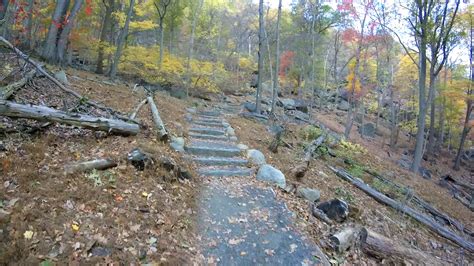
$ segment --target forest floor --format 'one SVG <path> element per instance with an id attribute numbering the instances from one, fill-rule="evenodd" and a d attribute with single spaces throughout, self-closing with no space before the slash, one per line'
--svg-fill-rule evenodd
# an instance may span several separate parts
<path id="1" fill-rule="evenodd" d="M 147 127 L 137 135 L 128 137 L 100 134 L 92 131 L 59 125 L 49 126 L 33 134 L 19 133 L 0 134 L 0 140 L 6 149 L 0 152 L 0 171 L 1 177 L 0 202 L 6 213 L 0 213 L 0 264 L 35 264 L 45 261 L 61 264 L 75 262 L 83 263 L 124 262 L 162 262 L 166 264 L 180 264 L 201 261 L 203 257 L 198 249 L 196 230 L 197 216 L 197 195 L 202 189 L 202 179 L 195 173 L 190 181 L 179 181 L 176 176 L 158 165 L 139 172 L 126 161 L 127 153 L 137 147 L 157 158 L 170 158 L 190 170 L 194 169 L 180 155 L 158 140 L 154 132 L 149 109 L 145 106 L 137 116 Z M 340 158 L 325 157 L 313 160 L 304 179 L 298 180 L 291 176 L 291 169 L 303 159 L 301 129 L 306 125 L 290 123 L 283 139 L 294 148 L 280 147 L 277 154 L 272 153 L 267 149 L 273 138 L 263 123 L 235 116 L 229 120 L 241 142 L 264 153 L 268 162 L 284 172 L 288 182 L 321 190 L 321 201 L 343 197 L 355 211 L 344 224 L 329 226 L 313 217 L 306 201 L 279 189 L 275 190 L 277 199 L 286 203 L 290 210 L 296 213 L 298 226 L 316 243 L 322 246 L 333 261 L 352 264 L 372 264 L 381 262 L 356 250 L 343 254 L 332 253 L 327 246 L 328 236 L 346 225 L 360 224 L 408 246 L 422 250 L 452 264 L 472 263 L 474 259 L 450 242 L 438 236 L 405 215 L 382 205 L 331 172 L 327 166 L 347 167 Z M 370 140 L 360 138 L 355 128 L 351 140 L 364 146 L 368 152 L 356 160 L 396 182 L 413 188 L 418 195 L 437 208 L 462 222 L 469 228 L 474 228 L 474 213 L 450 196 L 448 191 L 435 184 L 441 175 L 451 173 L 472 183 L 469 171 L 450 172 L 448 163 L 439 157 L 435 163 L 424 166 L 432 170 L 434 178 L 428 181 L 400 167 L 397 162 L 404 150 L 390 151 L 380 137 Z M 70 69 L 68 73 L 71 88 L 88 97 L 127 114 L 146 96 L 142 91 L 132 92 L 133 84 L 123 83 L 109 84 L 104 77 L 81 71 Z M 158 91 L 155 98 L 163 119 L 170 132 L 179 136 L 183 134 L 185 107 L 212 104 L 201 100 L 180 100 Z M 63 166 L 71 162 L 106 157 L 118 161 L 118 167 L 98 174 L 103 185 L 95 185 L 90 174 L 64 175 Z M 344 118 L 332 113 L 315 113 L 317 119 L 340 134 L 343 130 L 341 122 Z M 231 97 L 238 104 L 253 98 L 249 97 Z M 13 123 L 8 119 L 1 119 L 4 124 Z"/>

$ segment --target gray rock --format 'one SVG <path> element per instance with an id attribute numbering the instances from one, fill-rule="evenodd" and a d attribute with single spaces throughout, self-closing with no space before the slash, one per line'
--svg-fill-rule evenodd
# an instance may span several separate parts
<path id="1" fill-rule="evenodd" d="M 250 164 L 254 166 L 260 166 L 266 164 L 266 160 L 264 154 L 258 150 L 255 149 L 251 149 L 247 151 L 247 159 L 248 159 Z"/>
<path id="2" fill-rule="evenodd" d="M 184 138 L 180 137 L 171 137 L 171 139 L 170 146 L 176 151 L 180 152 L 184 152 L 184 145 L 185 143 Z"/>
<path id="3" fill-rule="evenodd" d="M 359 127 L 359 133 L 364 136 L 373 138 L 374 136 L 375 138 L 376 129 L 374 124 L 369 122 L 364 124 Z"/>
<path id="4" fill-rule="evenodd" d="M 142 171 L 144 170 L 151 160 L 149 156 L 141 151 L 140 149 L 136 148 L 135 148 L 127 154 L 127 159 L 137 170 Z"/>
<path id="5" fill-rule="evenodd" d="M 398 162 L 398 164 L 402 167 L 406 169 L 409 169 L 411 164 L 409 164 L 411 163 L 403 159 L 400 159 Z"/>
<path id="6" fill-rule="evenodd" d="M 316 189 L 298 187 L 296 191 L 296 195 L 299 197 L 309 200 L 311 202 L 315 202 L 319 201 L 320 197 L 320 191 Z"/>
<path id="7" fill-rule="evenodd" d="M 190 113 L 186 113 L 185 116 L 186 121 L 191 122 L 193 118 L 192 114 Z"/>
<path id="8" fill-rule="evenodd" d="M 70 85 L 69 84 L 66 74 L 64 70 L 59 70 L 61 71 L 56 72 L 54 75 L 55 78 L 62 83 L 66 85 Z"/>
<path id="9" fill-rule="evenodd" d="M 256 107 L 255 103 L 253 103 L 247 102 L 243 104 L 243 107 L 250 112 L 254 112 L 256 111 Z"/>
<path id="10" fill-rule="evenodd" d="M 228 139 L 232 141 L 236 141 L 239 139 L 235 136 L 232 136 Z"/>
<path id="11" fill-rule="evenodd" d="M 283 98 L 279 99 L 280 106 L 283 106 L 285 109 L 290 110 L 296 109 L 296 104 L 295 100 L 288 98 Z"/>
<path id="12" fill-rule="evenodd" d="M 230 124 L 227 122 L 223 121 L 222 124 L 224 128 L 226 128 L 230 127 Z"/>
<path id="13" fill-rule="evenodd" d="M 247 150 L 248 148 L 248 146 L 244 144 L 241 143 L 237 145 L 238 148 L 242 150 Z"/>
<path id="14" fill-rule="evenodd" d="M 430 170 L 423 167 L 421 167 L 420 166 L 419 171 L 423 178 L 427 179 L 431 179 L 432 177 L 432 172 Z"/>
<path id="15" fill-rule="evenodd" d="M 350 106 L 349 102 L 345 101 L 346 100 L 341 100 L 341 101 L 337 106 L 337 108 L 338 110 L 347 111 L 349 110 Z"/>
<path id="16" fill-rule="evenodd" d="M 230 126 L 225 129 L 225 134 L 229 136 L 235 136 L 235 130 L 231 127 Z"/>
<path id="17" fill-rule="evenodd" d="M 284 174 L 279 170 L 271 166 L 271 165 L 266 164 L 262 166 L 261 166 L 256 176 L 257 180 L 273 183 L 283 189 L 286 187 L 286 180 Z"/>
<path id="18" fill-rule="evenodd" d="M 192 114 L 198 113 L 197 112 L 196 108 L 189 107 L 191 108 L 186 108 L 186 111 Z"/>
<path id="19" fill-rule="evenodd" d="M 171 96 L 175 98 L 181 99 L 185 99 L 186 97 L 186 91 L 182 89 L 173 89 L 169 92 L 170 96 Z"/>
<path id="20" fill-rule="evenodd" d="M 325 202 L 322 203 L 317 206 L 317 208 L 323 211 L 327 216 L 329 218 L 338 222 L 343 222 L 347 217 L 349 213 L 349 208 L 348 204 L 344 201 L 339 199 L 333 199 L 333 200 Z"/>

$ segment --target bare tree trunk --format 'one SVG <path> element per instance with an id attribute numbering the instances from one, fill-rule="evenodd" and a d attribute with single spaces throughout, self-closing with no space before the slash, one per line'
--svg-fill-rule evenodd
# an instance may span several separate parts
<path id="1" fill-rule="evenodd" d="M 163 61 L 164 47 L 164 29 L 162 20 L 160 20 L 160 40 L 159 57 L 159 66 L 162 66 Z"/>
<path id="2" fill-rule="evenodd" d="M 56 57 L 56 50 L 59 32 L 62 30 L 62 20 L 67 11 L 68 6 L 70 2 L 67 0 L 59 0 L 56 2 L 56 6 L 52 16 L 52 22 L 51 22 L 47 36 L 45 40 L 42 55 L 43 57 L 50 62 L 56 61 L 55 55 Z"/>
<path id="3" fill-rule="evenodd" d="M 26 43 L 30 49 L 32 49 L 34 45 L 33 34 L 32 36 L 33 20 L 33 16 L 35 0 L 28 0 L 28 8 L 27 12 L 28 18 L 26 24 Z M 0 19 L 1 21 L 1 17 Z"/>
<path id="4" fill-rule="evenodd" d="M 70 33 L 71 32 L 74 25 L 75 19 L 84 1 L 85 0 L 76 0 L 72 9 L 68 17 L 67 22 L 60 34 L 57 46 L 57 55 L 58 61 L 61 65 L 65 63 L 65 55 L 67 51 L 68 42 Z"/>
<path id="5" fill-rule="evenodd" d="M 10 0 L 0 0 L 0 21 L 4 19 L 7 12 Z M 2 24 L 1 22 L 0 25 Z"/>
<path id="6" fill-rule="evenodd" d="M 433 154 L 436 141 L 435 138 L 435 132 L 436 104 L 435 100 L 436 86 L 436 80 L 434 80 L 430 86 L 430 90 L 433 90 L 433 96 L 430 101 L 430 123 L 428 141 L 428 147 L 427 152 L 430 156 Z"/>
<path id="7" fill-rule="evenodd" d="M 129 26 L 133 12 L 133 8 L 135 1 L 136 0 L 130 0 L 130 5 L 124 27 L 120 33 L 117 45 L 117 47 L 112 64 L 110 74 L 110 76 L 113 80 L 116 76 L 118 67 L 120 59 L 125 43 L 126 37 L 128 34 Z"/>
<path id="8" fill-rule="evenodd" d="M 191 36 L 189 46 L 188 59 L 187 57 L 186 70 L 187 74 L 186 75 L 186 94 L 188 98 L 189 96 L 189 89 L 191 82 L 191 61 L 193 57 L 194 49 L 195 30 L 196 28 L 197 18 L 203 5 L 203 0 L 199 0 L 199 3 L 196 11 L 194 12 L 193 17 L 191 32 Z"/>
<path id="9" fill-rule="evenodd" d="M 280 28 L 281 18 L 282 0 L 279 0 L 278 10 L 276 30 L 276 43 L 275 68 L 275 72 L 273 78 L 272 102 L 271 105 L 271 113 L 273 113 L 275 108 L 276 100 L 278 94 L 279 86 L 279 81 L 278 77 L 279 75 L 280 53 Z"/>
<path id="10" fill-rule="evenodd" d="M 105 15 L 100 35 L 100 38 L 98 51 L 98 55 L 96 71 L 97 74 L 103 74 L 104 72 L 104 57 L 105 55 L 104 50 L 107 37 L 110 33 L 112 29 L 112 13 L 114 9 L 115 1 L 116 0 L 108 0 L 107 4 L 104 0 L 105 10 Z"/>
<path id="11" fill-rule="evenodd" d="M 257 80 L 256 101 L 256 113 L 260 114 L 261 111 L 260 102 L 262 88 L 263 64 L 263 41 L 264 37 L 263 26 L 264 28 L 263 19 L 263 0 L 259 0 L 259 29 L 258 40 L 259 38 L 258 47 L 258 75 Z"/>

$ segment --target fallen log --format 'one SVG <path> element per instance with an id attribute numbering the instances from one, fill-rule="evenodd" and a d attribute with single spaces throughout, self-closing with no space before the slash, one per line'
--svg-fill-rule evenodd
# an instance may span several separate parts
<path id="1" fill-rule="evenodd" d="M 1 36 L 0 37 L 0 42 L 7 46 L 8 48 L 12 50 L 21 58 L 36 68 L 39 73 L 40 73 L 50 80 L 62 90 L 68 93 L 81 100 L 85 100 L 83 96 L 76 92 L 70 89 L 65 86 L 59 81 L 42 68 L 43 67 L 32 59 L 27 55 L 17 48 L 12 45 L 11 43 Z M 138 124 L 138 122 L 127 117 L 110 108 L 90 100 L 83 101 L 89 105 L 94 107 L 108 112 L 112 114 L 118 118 Z"/>
<path id="2" fill-rule="evenodd" d="M 245 118 L 259 119 L 264 120 L 265 120 L 265 121 L 269 119 L 269 117 L 265 115 L 260 114 L 253 112 L 241 112 L 240 115 L 241 116 Z"/>
<path id="3" fill-rule="evenodd" d="M 435 221 L 429 217 L 419 212 L 414 209 L 386 196 L 363 182 L 353 177 L 345 171 L 329 166 L 330 169 L 338 176 L 347 181 L 351 183 L 379 202 L 391 207 L 408 215 L 419 222 L 426 226 L 435 233 L 443 237 L 452 241 L 461 247 L 465 249 L 470 252 L 474 252 L 474 243 L 468 240 L 464 239 L 450 230 L 445 228 L 441 226 Z"/>
<path id="4" fill-rule="evenodd" d="M 121 120 L 117 120 L 80 114 L 61 111 L 44 106 L 30 105 L 19 104 L 11 101 L 0 100 L 0 115 L 11 117 L 32 119 L 40 121 L 55 122 L 97 130 L 126 135 L 136 135 L 139 131 L 139 126 L 136 124 L 128 123 Z"/>
<path id="5" fill-rule="evenodd" d="M 140 102 L 134 110 L 134 112 L 130 115 L 130 119 L 135 119 L 138 113 L 143 106 L 144 105 L 146 104 L 148 100 L 146 99 L 144 99 L 144 100 Z"/>
<path id="6" fill-rule="evenodd" d="M 343 252 L 347 250 L 357 242 L 361 229 L 361 228 L 352 227 L 348 227 L 332 235 L 329 239 L 333 248 L 339 253 Z"/>
<path id="7" fill-rule="evenodd" d="M 164 141 L 168 139 L 168 133 L 165 128 L 164 124 L 159 114 L 158 108 L 157 107 L 152 97 L 148 95 L 147 99 L 148 103 L 149 103 L 155 125 L 159 135 L 160 136 L 160 140 Z"/>
<path id="8" fill-rule="evenodd" d="M 65 174 L 69 174 L 89 171 L 94 169 L 99 170 L 103 170 L 115 167 L 117 166 L 117 163 L 109 159 L 94 159 L 96 160 L 80 162 L 66 165 L 64 168 L 64 172 Z"/>
<path id="9" fill-rule="evenodd" d="M 412 201 L 420 206 L 430 213 L 434 216 L 444 220 L 446 224 L 449 224 L 453 226 L 458 230 L 467 234 L 472 237 L 474 234 L 471 230 L 467 228 L 460 222 L 446 214 L 440 211 L 419 197 L 415 194 L 412 195 Z M 402 190 L 406 189 L 400 185 L 380 175 L 375 172 L 368 169 L 364 169 L 364 171 L 376 178 L 392 186 L 397 189 Z"/>
<path id="10" fill-rule="evenodd" d="M 0 99 L 6 100 L 14 93 L 19 89 L 27 84 L 29 80 L 30 80 L 34 77 L 36 73 L 36 69 L 32 69 L 34 70 L 29 71 L 26 75 L 16 82 L 0 88 Z"/>
<path id="11" fill-rule="evenodd" d="M 311 208 L 312 214 L 313 216 L 330 225 L 331 225 L 334 223 L 323 211 L 318 208 L 317 207 L 315 204 L 311 204 Z"/>
<path id="12" fill-rule="evenodd" d="M 382 260 L 395 260 L 394 263 L 397 264 L 401 263 L 405 265 L 408 260 L 415 265 L 445 265 L 445 262 L 425 252 L 407 247 L 395 242 L 388 238 L 370 230 L 363 228 L 360 232 L 360 241 L 361 247 L 364 253 Z"/>

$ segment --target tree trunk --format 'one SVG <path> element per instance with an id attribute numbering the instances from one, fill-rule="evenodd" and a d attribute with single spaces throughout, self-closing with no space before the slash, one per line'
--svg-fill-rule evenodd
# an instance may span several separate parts
<path id="1" fill-rule="evenodd" d="M 426 34 L 424 33 L 425 29 L 422 28 L 422 37 L 420 41 L 419 50 L 419 66 L 418 77 L 419 99 L 419 114 L 417 124 L 417 128 L 416 141 L 413 162 L 411 168 L 412 172 L 418 173 L 421 161 L 423 155 L 423 151 L 425 136 L 425 130 L 426 102 L 426 73 L 427 67 Z"/>
<path id="2" fill-rule="evenodd" d="M 6 100 L 7 99 L 14 93 L 19 89 L 25 85 L 34 77 L 36 73 L 36 69 L 33 69 L 25 75 L 18 81 L 8 85 L 4 87 L 0 87 L 0 99 Z"/>
<path id="3" fill-rule="evenodd" d="M 0 0 L 0 21 L 4 19 L 7 12 L 10 0 Z M 0 27 L 2 24 L 3 23 L 0 23 Z"/>
<path id="4" fill-rule="evenodd" d="M 163 19 L 160 19 L 159 27 L 160 29 L 160 40 L 159 57 L 159 66 L 161 67 L 163 62 L 164 44 L 164 36 Z"/>
<path id="5" fill-rule="evenodd" d="M 70 164 L 64 166 L 64 172 L 66 175 L 69 174 L 81 172 L 84 172 L 95 169 L 98 170 L 103 170 L 115 167 L 117 166 L 117 163 L 116 163 L 110 159 L 95 159 L 95 160 L 76 163 Z"/>
<path id="6" fill-rule="evenodd" d="M 18 104 L 10 101 L 0 100 L 0 115 L 19 118 L 26 118 L 40 121 L 57 122 L 75 126 L 83 127 L 88 129 L 104 131 L 125 135 L 136 135 L 139 131 L 139 127 L 137 124 L 127 123 L 123 121 L 75 113 L 70 113 L 53 109 L 45 106 L 29 105 Z"/>
<path id="7" fill-rule="evenodd" d="M 193 18 L 191 32 L 191 36 L 189 45 L 189 49 L 187 61 L 186 66 L 186 97 L 189 97 L 189 89 L 191 82 L 191 74 L 192 76 L 191 69 L 191 61 L 193 57 L 194 49 L 194 45 L 195 31 L 197 22 L 197 18 L 203 5 L 203 0 L 199 0 L 199 3 L 197 9 L 193 15 Z"/>
<path id="8" fill-rule="evenodd" d="M 263 0 L 259 0 L 259 29 L 258 40 L 259 38 L 258 47 L 258 75 L 257 80 L 256 101 L 256 113 L 260 114 L 261 112 L 261 105 L 260 101 L 262 88 L 263 70 L 263 41 L 264 37 L 263 28 L 264 27 L 263 22 Z"/>
<path id="9" fill-rule="evenodd" d="M 470 130 L 469 120 L 473 107 L 473 105 L 472 100 L 466 100 L 468 101 L 467 105 L 467 109 L 462 132 L 461 137 L 456 156 L 455 161 L 453 168 L 455 170 L 459 170 L 460 168 L 460 164 L 461 158 L 464 148 L 464 144 L 467 136 Z"/>
<path id="10" fill-rule="evenodd" d="M 28 16 L 26 24 L 26 43 L 30 49 L 33 49 L 34 45 L 33 34 L 32 36 L 33 20 L 33 16 L 35 0 L 28 0 L 28 7 L 27 14 Z"/>
<path id="11" fill-rule="evenodd" d="M 132 114 L 130 115 L 130 119 L 135 119 L 138 113 L 143 106 L 144 105 L 147 103 L 148 99 L 144 99 L 144 100 L 140 102 L 134 110 Z"/>
<path id="12" fill-rule="evenodd" d="M 153 97 L 149 96 L 147 98 L 147 102 L 149 103 L 155 125 L 161 140 L 165 141 L 168 137 L 168 133 L 165 128 L 164 124 L 160 117 L 158 109 L 153 99 Z"/>
<path id="13" fill-rule="evenodd" d="M 465 249 L 470 252 L 474 252 L 474 243 L 464 239 L 450 230 L 440 225 L 431 218 L 406 205 L 399 202 L 374 189 L 368 185 L 361 181 L 353 177 L 349 174 L 343 170 L 339 170 L 334 168 L 330 166 L 330 169 L 338 175 L 338 176 L 351 183 L 379 202 L 384 204 L 403 213 L 408 215 L 417 221 L 426 226 L 435 233 L 443 237 L 452 241 L 461 247 Z"/>
<path id="14" fill-rule="evenodd" d="M 62 29 L 63 18 L 66 13 L 69 4 L 69 0 L 57 0 L 56 3 L 55 9 L 52 16 L 52 21 L 49 27 L 48 33 L 46 38 L 44 44 L 42 55 L 47 61 L 51 62 L 55 61 L 57 43 L 58 39 L 58 35 Z"/>
<path id="15" fill-rule="evenodd" d="M 436 141 L 435 138 L 435 125 L 436 105 L 435 99 L 436 87 L 436 79 L 432 81 L 430 79 L 430 88 L 433 92 L 433 96 L 430 100 L 430 122 L 428 140 L 428 145 L 427 154 L 431 155 L 433 154 Z"/>
<path id="16" fill-rule="evenodd" d="M 273 78 L 272 102 L 271 103 L 271 113 L 273 113 L 275 108 L 277 95 L 278 95 L 279 85 L 279 75 L 280 53 L 280 28 L 281 18 L 282 0 L 279 0 L 278 11 L 277 19 L 276 32 L 276 44 L 275 65 L 275 72 Z"/>
<path id="17" fill-rule="evenodd" d="M 136 0 L 130 0 L 130 5 L 125 23 L 124 27 L 120 33 L 119 38 L 117 43 L 117 47 L 112 64 L 110 74 L 110 76 L 113 80 L 116 76 L 120 59 L 123 49 L 125 45 L 125 41 L 128 34 L 129 26 L 133 12 L 133 8 L 135 1 Z"/>
<path id="18" fill-rule="evenodd" d="M 415 265 L 444 265 L 448 263 L 440 260 L 439 259 L 424 252 L 401 245 L 391 239 L 367 229 L 363 228 L 361 232 L 361 242 L 362 250 L 366 253 L 381 260 L 384 260 L 383 264 L 387 263 L 390 264 L 394 263 L 395 265 L 401 264 L 406 265 L 409 260 L 409 265 L 413 263 Z"/>
<path id="19" fill-rule="evenodd" d="M 74 5 L 69 15 L 67 20 L 67 24 L 64 27 L 59 37 L 58 43 L 57 46 L 57 56 L 58 62 L 62 65 L 66 64 L 66 60 L 65 55 L 67 51 L 68 44 L 70 32 L 71 32 L 74 25 L 75 19 L 84 1 L 85 0 L 75 0 Z"/>
<path id="20" fill-rule="evenodd" d="M 112 13 L 114 9 L 115 0 L 108 0 L 108 5 L 104 0 L 105 10 L 105 15 L 101 31 L 100 36 L 98 51 L 98 55 L 96 71 L 97 74 L 103 74 L 104 72 L 104 62 L 103 64 L 105 53 L 104 55 L 104 50 L 108 34 L 110 34 L 112 25 Z"/>

